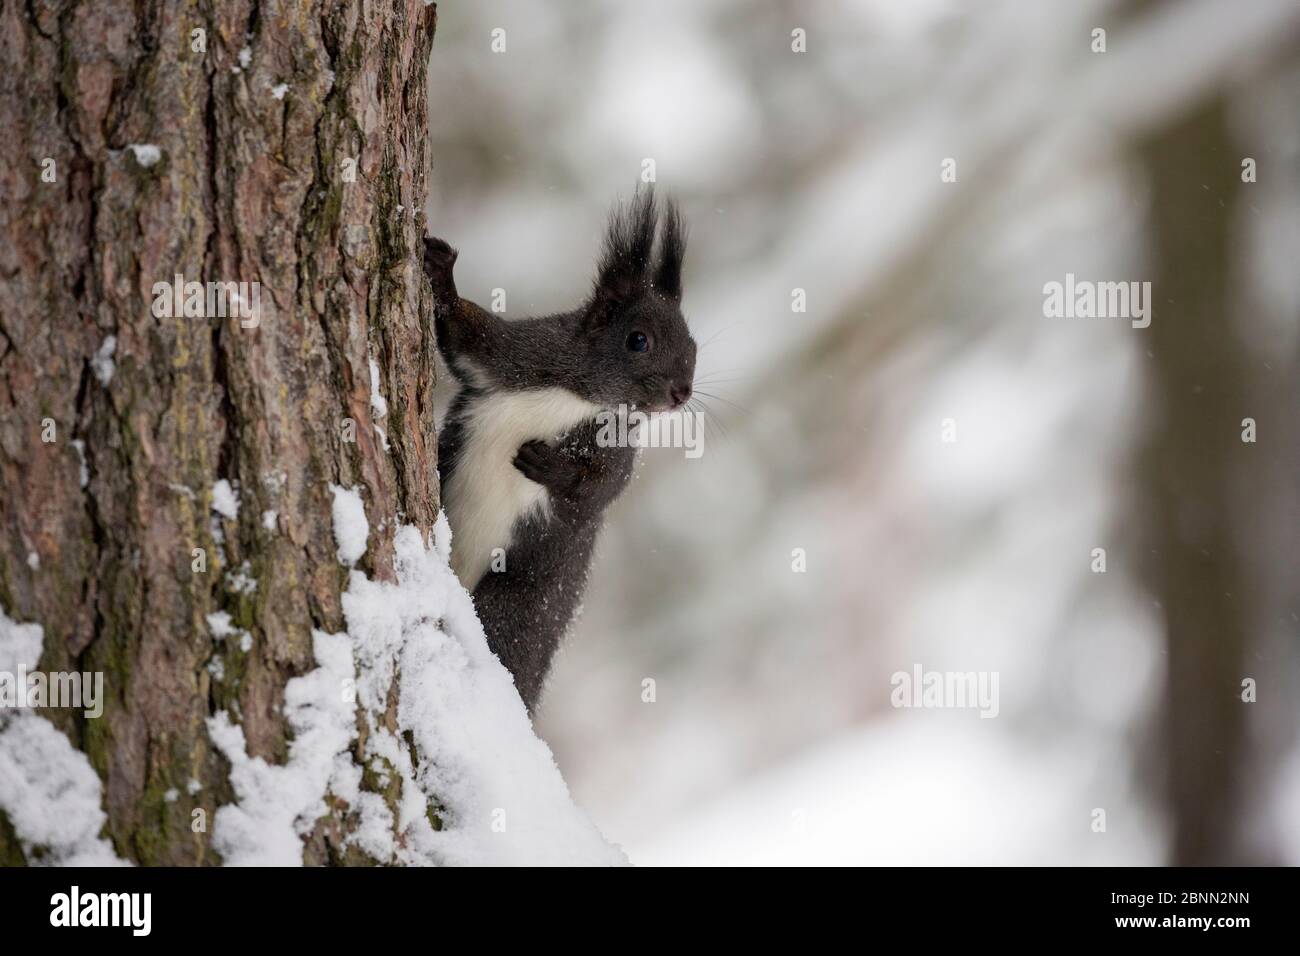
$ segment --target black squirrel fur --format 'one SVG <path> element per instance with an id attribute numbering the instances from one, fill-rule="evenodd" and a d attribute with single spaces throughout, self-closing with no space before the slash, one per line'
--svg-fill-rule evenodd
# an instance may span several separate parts
<path id="1" fill-rule="evenodd" d="M 482 514 L 489 508 L 513 509 L 520 489 L 533 490 L 513 472 L 545 489 L 544 502 L 524 508 L 508 522 L 508 541 L 465 541 L 466 546 L 505 548 L 504 569 L 462 572 L 492 649 L 510 671 L 530 713 L 534 710 L 554 654 L 580 602 L 605 508 L 623 491 L 633 471 L 634 447 L 599 447 L 596 413 L 624 406 L 650 412 L 680 407 L 691 396 L 697 349 L 680 309 L 685 232 L 677 205 L 667 202 L 662 217 L 651 187 L 611 215 L 592 293 L 580 307 L 560 314 L 508 321 L 457 295 L 452 272 L 458 253 L 442 239 L 425 238 L 424 266 L 435 295 L 435 330 L 440 351 L 460 386 L 440 433 L 438 454 L 445 506 L 452 521 L 453 567 L 457 561 L 457 535 L 475 533 L 492 522 L 477 522 L 474 529 L 457 527 L 457 513 Z M 495 503 L 468 499 L 498 485 L 515 489 Z M 457 473 L 467 458 L 490 476 Z M 482 554 L 464 557 L 475 569 L 483 566 Z M 491 513 L 499 527 L 508 513 Z M 497 437 L 495 458 L 486 450 Z M 475 430 L 497 429 L 492 436 Z"/>

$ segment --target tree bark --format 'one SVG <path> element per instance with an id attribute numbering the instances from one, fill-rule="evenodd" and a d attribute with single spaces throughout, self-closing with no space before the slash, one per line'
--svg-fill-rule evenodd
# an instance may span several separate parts
<path id="1" fill-rule="evenodd" d="M 11 619 L 44 627 L 42 671 L 103 672 L 106 704 L 99 720 L 63 709 L 43 712 L 87 758 L 103 782 L 104 831 L 120 857 L 143 864 L 194 865 L 221 862 L 195 816 L 232 801 L 227 764 L 209 739 L 205 719 L 224 709 L 243 727 L 249 755 L 281 763 L 288 747 L 282 705 L 287 680 L 313 668 L 312 630 L 343 631 L 340 592 L 347 586 L 331 527 L 331 484 L 359 488 L 372 530 L 363 570 L 390 578 L 391 538 L 400 520 L 428 531 L 437 515 L 436 440 L 431 399 L 434 348 L 429 291 L 419 268 L 427 158 L 426 70 L 437 14 L 420 0 L 369 2 L 52 2 L 4 0 L 0 7 L 0 183 L 0 607 Z M 156 285 L 179 275 L 187 281 L 259 283 L 259 317 L 158 316 Z M 336 801 L 306 843 L 305 862 L 365 862 L 358 850 L 343 850 L 349 808 Z M 252 637 L 251 647 L 215 635 L 207 616 L 222 612 Z M 223 479 L 238 491 L 237 517 L 214 511 L 214 487 Z M 0 862 L 26 855 L 0 811 Z M 372 408 L 371 360 L 387 413 Z"/>

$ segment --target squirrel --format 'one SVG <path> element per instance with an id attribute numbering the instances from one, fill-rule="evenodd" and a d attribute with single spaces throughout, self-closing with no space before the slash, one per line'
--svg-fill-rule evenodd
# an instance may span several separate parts
<path id="1" fill-rule="evenodd" d="M 597 415 L 624 407 L 653 412 L 680 409 L 692 396 L 697 347 L 680 308 L 686 231 L 677 204 L 665 202 L 662 216 L 651 186 L 614 211 L 610 218 L 592 292 L 578 309 L 548 316 L 508 320 L 458 296 L 452 274 L 458 252 L 440 238 L 425 238 L 424 264 L 435 298 L 435 331 L 438 348 L 459 387 L 442 426 L 438 447 L 443 506 L 452 530 L 451 566 L 471 594 L 490 646 L 509 671 L 530 714 L 534 712 L 552 658 L 579 605 L 604 511 L 626 487 L 633 470 L 635 447 L 601 447 Z"/>

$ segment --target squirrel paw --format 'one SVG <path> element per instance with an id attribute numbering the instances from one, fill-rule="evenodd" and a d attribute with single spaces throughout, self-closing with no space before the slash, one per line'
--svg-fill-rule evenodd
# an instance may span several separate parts
<path id="1" fill-rule="evenodd" d="M 581 480 L 581 471 L 577 464 L 542 441 L 534 440 L 523 443 L 514 459 L 514 465 L 526 478 L 567 497 L 572 496 Z"/>
<path id="2" fill-rule="evenodd" d="M 424 242 L 424 257 L 423 261 L 425 272 L 432 278 L 444 275 L 453 268 L 459 253 L 445 241 L 434 237 L 425 237 Z"/>
<path id="3" fill-rule="evenodd" d="M 459 253 L 441 238 L 425 237 L 424 244 L 423 269 L 430 282 L 438 308 L 439 319 L 445 318 L 458 299 L 453 274 L 454 266 Z"/>

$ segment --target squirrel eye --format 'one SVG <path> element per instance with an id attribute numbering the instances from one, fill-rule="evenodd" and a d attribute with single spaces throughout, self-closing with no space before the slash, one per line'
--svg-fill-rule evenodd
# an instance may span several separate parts
<path id="1" fill-rule="evenodd" d="M 627 346 L 631 351 L 638 352 L 645 352 L 649 350 L 649 340 L 645 334 L 639 331 L 634 331 L 629 336 L 627 340 Z"/>

